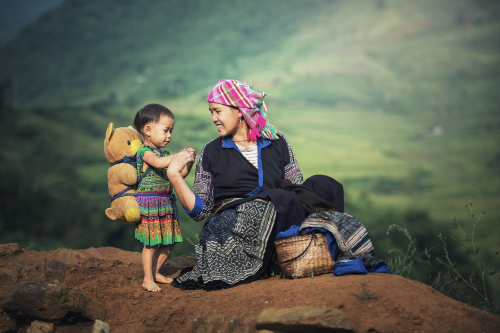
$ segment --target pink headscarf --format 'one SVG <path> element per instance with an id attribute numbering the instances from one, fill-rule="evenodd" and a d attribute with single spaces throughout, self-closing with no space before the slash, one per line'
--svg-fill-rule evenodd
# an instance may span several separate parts
<path id="1" fill-rule="evenodd" d="M 230 106 L 238 107 L 249 127 L 248 140 L 256 140 L 259 136 L 271 140 L 279 139 L 278 133 L 272 125 L 265 120 L 267 110 L 263 100 L 268 95 L 264 92 L 260 93 L 253 90 L 252 86 L 236 80 L 220 80 L 210 93 L 207 101 Z"/>

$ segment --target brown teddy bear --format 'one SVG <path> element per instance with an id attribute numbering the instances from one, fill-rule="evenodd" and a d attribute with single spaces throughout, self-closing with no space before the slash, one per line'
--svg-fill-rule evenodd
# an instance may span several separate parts
<path id="1" fill-rule="evenodd" d="M 135 155 L 142 145 L 141 135 L 131 127 L 114 128 L 111 122 L 107 129 L 104 144 L 104 151 L 107 159 L 111 166 L 108 171 L 108 185 L 110 197 L 117 196 L 117 198 L 112 199 L 111 208 L 107 208 L 105 212 L 108 218 L 115 220 L 117 219 L 125 223 L 137 223 L 141 220 L 139 206 L 134 195 L 137 181 L 137 173 L 135 165 Z"/>

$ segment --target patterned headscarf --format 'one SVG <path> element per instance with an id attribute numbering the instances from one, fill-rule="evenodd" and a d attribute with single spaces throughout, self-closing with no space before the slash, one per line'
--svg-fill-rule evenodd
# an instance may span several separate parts
<path id="1" fill-rule="evenodd" d="M 248 140 L 255 140 L 260 137 L 271 140 L 279 139 L 278 134 L 281 134 L 270 124 L 266 120 L 266 112 L 267 110 L 263 99 L 268 95 L 264 92 L 260 93 L 253 90 L 252 84 L 251 86 L 236 80 L 220 80 L 210 93 L 207 101 L 230 106 L 238 107 L 249 127 Z"/>

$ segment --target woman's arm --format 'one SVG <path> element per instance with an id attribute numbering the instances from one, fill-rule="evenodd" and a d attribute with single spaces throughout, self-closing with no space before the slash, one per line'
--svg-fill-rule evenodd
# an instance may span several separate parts
<path id="1" fill-rule="evenodd" d="M 210 215 L 214 203 L 213 190 L 213 176 L 210 171 L 210 165 L 208 156 L 204 157 L 205 150 L 208 144 L 206 144 L 201 150 L 199 155 L 195 172 L 195 178 L 193 187 L 193 191 L 189 190 L 186 190 L 187 186 L 184 180 L 179 177 L 178 173 L 186 165 L 179 160 L 177 161 L 173 160 L 171 165 L 167 170 L 167 174 L 173 186 L 186 213 L 195 221 L 201 221 Z M 194 197 L 194 203 L 193 200 L 192 194 Z"/>
<path id="2" fill-rule="evenodd" d="M 196 199 L 195 195 L 191 190 L 186 183 L 182 174 L 181 174 L 184 169 L 186 169 L 186 164 L 194 162 L 194 158 L 192 154 L 188 152 L 180 152 L 173 157 L 169 164 L 167 171 L 167 176 L 171 183 L 174 188 L 178 198 L 182 205 L 186 210 L 191 211 L 195 208 Z"/>

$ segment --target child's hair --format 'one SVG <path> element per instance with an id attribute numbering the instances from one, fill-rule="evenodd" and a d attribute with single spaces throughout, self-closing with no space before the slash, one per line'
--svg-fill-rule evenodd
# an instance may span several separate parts
<path id="1" fill-rule="evenodd" d="M 148 104 L 138 111 L 135 117 L 134 121 L 134 125 L 137 131 L 143 135 L 142 131 L 145 126 L 149 123 L 157 123 L 162 116 L 167 116 L 174 119 L 173 113 L 167 108 L 159 104 Z"/>

